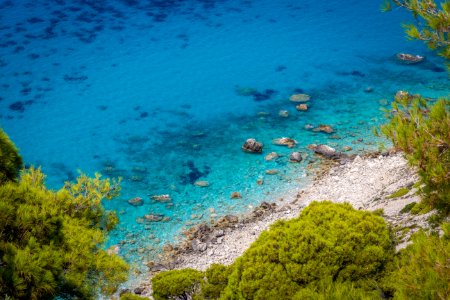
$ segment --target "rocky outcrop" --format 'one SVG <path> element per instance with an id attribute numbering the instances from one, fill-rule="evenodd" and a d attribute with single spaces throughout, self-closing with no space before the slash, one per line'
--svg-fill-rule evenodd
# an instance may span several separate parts
<path id="1" fill-rule="evenodd" d="M 263 148 L 263 144 L 259 142 L 252 138 L 248 138 L 242 147 L 242 149 L 244 152 L 251 153 L 262 153 Z"/>

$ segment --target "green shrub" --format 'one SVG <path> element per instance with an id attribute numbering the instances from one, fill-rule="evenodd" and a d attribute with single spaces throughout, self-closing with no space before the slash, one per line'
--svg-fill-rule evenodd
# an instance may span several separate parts
<path id="1" fill-rule="evenodd" d="M 153 296 L 155 300 L 172 299 L 180 298 L 185 299 L 197 293 L 199 288 L 200 283 L 204 280 L 204 273 L 193 269 L 184 269 L 180 270 L 173 270 L 160 273 L 153 277 L 152 280 Z"/>
<path id="2" fill-rule="evenodd" d="M 405 188 L 401 188 L 399 189 L 387 197 L 388 199 L 392 199 L 404 196 L 404 195 L 408 194 L 409 190 L 410 189 Z"/>
<path id="3" fill-rule="evenodd" d="M 204 298 L 209 299 L 218 299 L 220 296 L 220 294 L 224 289 L 228 283 L 228 277 L 231 271 L 231 268 L 218 264 L 213 264 L 206 270 L 206 279 L 201 285 L 201 293 Z"/>
<path id="4" fill-rule="evenodd" d="M 129 293 L 125 293 L 120 296 L 120 300 L 139 300 L 148 299 L 150 298 L 140 296 L 135 294 Z"/>
<path id="5" fill-rule="evenodd" d="M 293 300 L 342 300 L 346 299 L 357 300 L 364 300 L 381 299 L 379 291 L 367 291 L 360 288 L 355 287 L 352 283 L 346 282 L 335 282 L 330 278 L 325 278 L 300 290 L 294 295 Z"/>
<path id="6" fill-rule="evenodd" d="M 114 197 L 119 188 L 108 180 L 101 180 L 98 174 L 94 179 L 81 175 L 77 182 L 72 184 L 67 183 L 64 188 L 56 192 L 46 189 L 44 182 L 45 175 L 38 169 L 31 168 L 23 173 L 19 182 L 7 182 L 0 186 L 0 298 L 9 297 L 16 299 L 51 299 L 56 296 L 75 297 L 82 299 L 92 299 L 99 291 L 108 294 L 114 292 L 119 284 L 127 279 L 127 266 L 123 260 L 116 255 L 109 255 L 100 247 L 105 240 L 106 228 L 111 216 L 104 211 L 100 203 L 102 199 Z"/>
<path id="7" fill-rule="evenodd" d="M 0 184 L 1 184 L 7 181 L 16 181 L 18 177 L 20 171 L 23 166 L 22 159 L 18 152 L 17 148 L 11 141 L 6 133 L 0 128 Z"/>
<path id="8" fill-rule="evenodd" d="M 395 299 L 450 299 L 450 223 L 443 224 L 444 234 L 442 237 L 422 232 L 415 234 L 412 239 L 414 242 L 401 252 L 397 270 L 393 273 L 392 280 L 396 288 Z"/>
<path id="9" fill-rule="evenodd" d="M 371 213 L 353 209 L 350 204 L 334 204 L 330 202 L 314 202 L 304 209 L 298 218 L 287 221 L 279 221 L 261 235 L 241 257 L 231 267 L 231 274 L 228 278 L 228 283 L 220 299 L 291 299 L 304 288 L 319 282 L 325 278 L 331 278 L 333 282 L 348 282 L 353 284 L 356 288 L 370 291 L 374 289 L 375 284 L 382 276 L 385 265 L 390 262 L 394 254 L 392 239 L 383 219 Z"/>
<path id="10" fill-rule="evenodd" d="M 446 216 L 450 211 L 450 101 L 447 99 L 440 99 L 433 105 L 429 105 L 423 98 L 418 95 L 411 95 L 406 92 L 400 92 L 396 94 L 395 100 L 392 104 L 392 110 L 388 113 L 389 123 L 381 127 L 381 131 L 389 138 L 391 139 L 395 147 L 403 151 L 410 164 L 418 168 L 418 172 L 420 177 L 420 181 L 423 185 L 420 191 L 424 197 L 422 201 L 431 208 L 437 208 Z"/>
<path id="11" fill-rule="evenodd" d="M 401 214 L 407 213 L 411 211 L 415 206 L 417 203 L 415 202 L 411 202 L 413 203 L 410 203 L 404 206 L 400 211 Z"/>

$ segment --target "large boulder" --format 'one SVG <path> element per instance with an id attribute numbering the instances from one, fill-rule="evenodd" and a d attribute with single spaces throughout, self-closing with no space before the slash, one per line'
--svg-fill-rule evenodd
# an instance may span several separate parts
<path id="1" fill-rule="evenodd" d="M 263 144 L 259 142 L 252 138 L 249 139 L 248 138 L 242 147 L 242 149 L 243 151 L 249 153 L 262 153 L 263 148 Z"/>
<path id="2" fill-rule="evenodd" d="M 316 153 L 324 156 L 328 158 L 337 158 L 339 155 L 335 149 L 327 145 L 322 144 L 318 145 L 315 145 L 310 148 Z"/>

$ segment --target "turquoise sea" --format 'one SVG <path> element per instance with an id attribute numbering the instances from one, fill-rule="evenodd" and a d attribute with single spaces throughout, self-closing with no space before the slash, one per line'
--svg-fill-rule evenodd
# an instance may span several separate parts
<path id="1" fill-rule="evenodd" d="M 378 148 L 378 142 L 372 135 L 372 128 L 383 122 L 382 106 L 387 108 L 396 91 L 405 90 L 432 98 L 450 95 L 449 78 L 441 59 L 419 42 L 407 41 L 400 24 L 414 21 L 407 12 L 396 10 L 389 13 L 380 13 L 380 0 L 355 1 L 271 0 L 33 0 L 0 0 L 0 124 L 15 142 L 28 165 L 43 166 L 49 187 L 60 188 L 66 180 L 74 180 L 79 169 L 91 175 L 97 171 L 108 177 L 123 177 L 122 195 L 104 206 L 118 211 L 121 223 L 111 234 L 107 246 L 120 244 L 120 252 L 127 260 L 144 269 L 143 263 L 154 258 L 165 243 L 178 241 L 189 226 L 231 213 L 245 213 L 261 202 L 279 199 L 285 192 L 303 188 L 311 178 L 310 166 L 316 159 L 306 145 L 325 143 L 340 150 L 349 145 L 355 154 Z M 245 154 L 240 148 L 247 138 L 255 138 L 264 144 L 263 154 Z M 400 52 L 424 55 L 427 59 L 418 65 L 404 65 L 394 58 Z M 288 97 L 298 93 L 311 95 L 308 111 L 298 111 Z M 289 136 L 298 142 L 294 150 L 272 144 L 272 139 Z M 321 124 L 331 125 L 336 133 L 328 134 L 305 128 L 308 124 L 315 127 Z M 290 163 L 287 158 L 292 151 L 301 151 L 304 159 L 302 163 Z M 170 202 L 153 201 L 151 195 L 170 194 Z M 135 197 L 142 197 L 144 204 L 135 208 L 126 201 Z M 265 161 L 264 156 L 273 151 L 283 156 L 273 161 Z M 141 220 L 147 213 L 165 220 L 150 222 Z M 231 192 L 240 192 L 242 199 L 230 199 Z M 193 183 L 207 180 L 210 186 L 200 187 Z M 276 175 L 267 175 L 266 170 L 278 170 Z M 279 116 L 280 109 L 288 112 L 288 117 Z"/>

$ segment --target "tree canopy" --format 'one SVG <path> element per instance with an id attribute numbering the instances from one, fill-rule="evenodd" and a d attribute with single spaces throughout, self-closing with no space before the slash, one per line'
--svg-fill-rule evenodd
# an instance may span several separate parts
<path id="1" fill-rule="evenodd" d="M 439 54 L 448 60 L 450 59 L 450 43 L 449 39 L 450 29 L 450 1 L 440 1 L 438 5 L 434 0 L 386 0 L 383 6 L 383 10 L 387 11 L 392 9 L 392 4 L 406 9 L 412 12 L 412 13 L 418 22 L 415 24 L 404 24 L 407 35 L 410 39 L 416 39 L 424 41 L 431 49 L 437 50 Z"/>
<path id="2" fill-rule="evenodd" d="M 13 168 L 14 172 L 8 172 L 8 181 L 0 183 L 0 298 L 25 299 L 52 299 L 56 296 L 63 298 L 94 299 L 98 293 L 110 294 L 115 291 L 120 283 L 127 279 L 128 266 L 118 255 L 108 253 L 101 248 L 107 233 L 117 222 L 115 214 L 105 211 L 101 204 L 102 199 L 110 199 L 117 195 L 120 190 L 119 182 L 101 178 L 98 174 L 93 179 L 81 174 L 75 183 L 68 183 L 58 191 L 53 191 L 46 188 L 44 180 L 45 176 L 40 169 L 30 168 L 22 172 L 21 176 L 16 178 L 20 163 L 15 163 Z M 9 144 L 7 149 L 12 151 L 9 155 L 19 162 L 17 150 L 7 139 Z"/>

